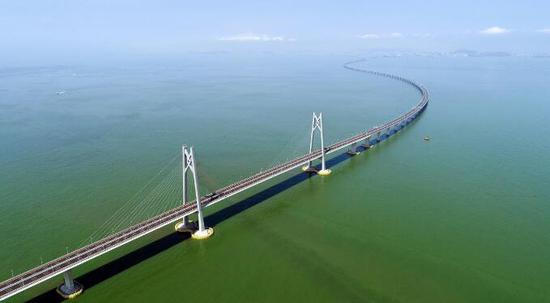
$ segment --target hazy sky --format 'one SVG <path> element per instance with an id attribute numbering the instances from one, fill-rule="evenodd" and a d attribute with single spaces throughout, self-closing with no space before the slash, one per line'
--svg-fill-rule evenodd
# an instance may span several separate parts
<path id="1" fill-rule="evenodd" d="M 0 0 L 0 54 L 4 62 L 11 57 L 20 59 L 26 56 L 86 54 L 155 54 L 221 50 L 251 50 L 343 52 L 375 48 L 444 51 L 465 48 L 486 51 L 505 51 L 535 53 L 550 53 L 550 0 L 528 1 L 419 1 L 262 1 L 254 0 L 210 1 L 156 1 L 98 0 L 92 1 Z"/>

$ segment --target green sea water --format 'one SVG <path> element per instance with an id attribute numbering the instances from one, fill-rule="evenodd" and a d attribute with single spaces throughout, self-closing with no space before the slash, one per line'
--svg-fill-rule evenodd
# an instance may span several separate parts
<path id="1" fill-rule="evenodd" d="M 431 91 L 431 104 L 418 120 L 404 130 L 370 150 L 352 158 L 333 161 L 331 176 L 305 178 L 297 170 L 207 209 L 206 224 L 216 229 L 213 238 L 196 242 L 173 233 L 172 225 L 77 268 L 74 272 L 86 289 L 76 302 L 176 302 L 197 300 L 210 302 L 550 302 L 550 161 L 549 90 L 550 60 L 520 57 L 486 58 L 416 57 L 369 57 L 362 67 L 404 76 L 424 84 Z M 307 151 L 312 111 L 323 111 L 326 142 L 331 143 L 388 120 L 411 108 L 420 99 L 416 90 L 397 81 L 345 70 L 341 64 L 357 57 L 342 56 L 198 54 L 163 60 L 147 59 L 115 63 L 1 68 L 0 76 L 0 280 L 5 279 L 80 246 L 111 216 L 138 193 L 166 189 L 164 196 L 172 205 L 151 205 L 147 215 L 179 203 L 178 156 L 182 143 L 195 146 L 201 190 L 203 194 Z M 50 291 L 62 281 L 60 276 L 28 290 L 8 301 L 52 301 L 58 298 Z M 165 166 L 172 179 L 162 179 Z"/>

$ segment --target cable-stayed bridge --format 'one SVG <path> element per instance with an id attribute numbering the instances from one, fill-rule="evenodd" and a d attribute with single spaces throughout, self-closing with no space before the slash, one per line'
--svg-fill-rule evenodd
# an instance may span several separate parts
<path id="1" fill-rule="evenodd" d="M 420 101 L 411 109 L 390 121 L 329 145 L 325 146 L 324 142 L 322 114 L 313 114 L 309 149 L 308 153 L 216 190 L 205 196 L 199 196 L 197 169 L 193 148 L 182 146 L 182 168 L 183 172 L 182 181 L 183 188 L 181 205 L 138 223 L 87 245 L 11 278 L 0 283 L 0 301 L 8 298 L 46 280 L 64 274 L 64 283 L 58 287 L 57 291 L 65 298 L 73 298 L 82 292 L 83 286 L 73 279 L 71 275 L 71 269 L 165 226 L 177 222 L 175 227 L 177 231 L 192 233 L 193 238 L 198 239 L 207 238 L 213 234 L 213 229 L 206 227 L 203 217 L 202 210 L 248 189 L 294 169 L 300 168 L 306 172 L 322 175 L 330 175 L 330 170 L 325 167 L 325 157 L 330 154 L 344 151 L 352 155 L 357 153 L 356 149 L 359 144 L 368 149 L 377 144 L 382 140 L 398 132 L 420 115 L 428 105 L 430 95 L 425 87 L 411 80 L 396 75 L 361 69 L 352 65 L 358 61 L 352 61 L 343 66 L 349 70 L 366 73 L 398 80 L 415 88 L 420 94 Z M 195 196 L 193 201 L 188 200 L 189 188 L 188 175 L 192 175 Z M 317 134 L 320 138 L 320 148 L 314 149 L 314 138 Z M 321 160 L 321 170 L 316 170 L 311 163 L 316 160 Z M 197 222 L 190 222 L 188 217 L 197 213 Z"/>

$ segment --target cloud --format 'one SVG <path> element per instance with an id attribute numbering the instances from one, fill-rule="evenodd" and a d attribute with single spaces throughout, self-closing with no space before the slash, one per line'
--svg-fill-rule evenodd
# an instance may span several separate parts
<path id="1" fill-rule="evenodd" d="M 364 35 L 359 35 L 359 38 L 366 39 L 379 39 L 380 37 L 380 35 L 376 34 L 362 34 Z"/>
<path id="2" fill-rule="evenodd" d="M 272 36 L 263 34 L 261 35 L 250 33 L 245 33 L 236 35 L 218 38 L 218 40 L 222 41 L 226 41 L 249 42 L 292 42 L 297 40 L 293 38 L 286 38 L 283 36 Z"/>
<path id="3" fill-rule="evenodd" d="M 493 26 L 480 31 L 481 34 L 490 35 L 496 35 L 505 34 L 511 32 L 508 29 L 496 26 Z"/>
<path id="4" fill-rule="evenodd" d="M 550 28 L 543 28 L 545 29 L 540 29 L 536 31 L 538 32 L 548 34 L 550 34 Z"/>
<path id="5" fill-rule="evenodd" d="M 364 39 L 371 39 L 390 38 L 400 38 L 405 36 L 401 33 L 395 32 L 392 33 L 387 34 L 385 33 L 380 34 L 370 33 L 360 35 L 357 37 Z"/>

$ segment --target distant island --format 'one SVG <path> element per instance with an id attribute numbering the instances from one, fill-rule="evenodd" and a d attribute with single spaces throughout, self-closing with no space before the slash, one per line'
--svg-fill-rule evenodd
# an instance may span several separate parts
<path id="1" fill-rule="evenodd" d="M 452 55 L 470 57 L 507 57 L 512 56 L 512 54 L 508 52 L 500 51 L 493 51 L 479 52 L 474 50 L 464 49 L 460 49 L 449 53 Z"/>

